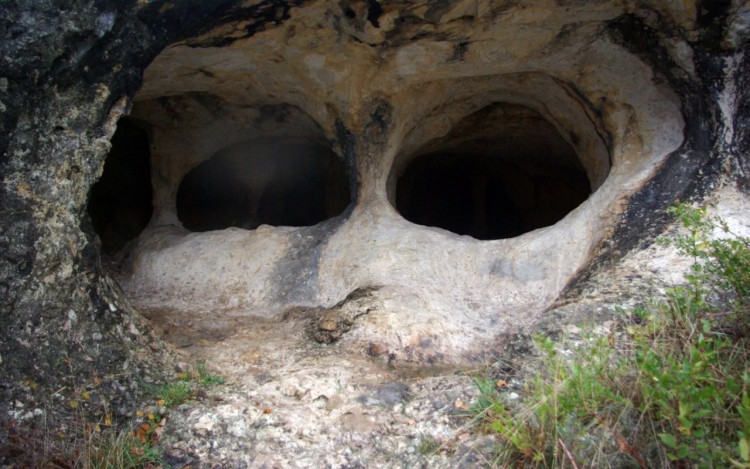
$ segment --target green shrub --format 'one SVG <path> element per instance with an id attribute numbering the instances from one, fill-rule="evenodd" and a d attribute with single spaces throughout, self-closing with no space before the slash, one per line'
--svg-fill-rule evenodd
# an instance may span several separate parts
<path id="1" fill-rule="evenodd" d="M 538 373 L 527 381 L 521 402 L 510 400 L 493 387 L 478 381 L 480 396 L 473 413 L 483 416 L 486 430 L 498 433 L 502 442 L 497 452 L 499 464 L 527 467 L 560 467 L 574 464 L 580 467 L 727 467 L 750 468 L 750 389 L 748 323 L 750 299 L 750 241 L 732 234 L 725 223 L 707 218 L 705 209 L 695 209 L 681 203 L 670 210 L 687 230 L 668 241 L 694 260 L 683 285 L 670 290 L 666 301 L 625 312 L 623 333 L 607 336 L 585 333 L 581 341 L 556 343 L 545 336 L 535 339 L 541 361 Z M 715 231 L 724 231 L 725 239 L 709 239 Z"/>

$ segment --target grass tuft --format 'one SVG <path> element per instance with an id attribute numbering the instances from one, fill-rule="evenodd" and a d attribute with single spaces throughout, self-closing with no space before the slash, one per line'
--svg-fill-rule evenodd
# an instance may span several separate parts
<path id="1" fill-rule="evenodd" d="M 156 445 L 151 442 L 142 442 L 136 433 L 123 431 L 119 432 L 108 431 L 101 433 L 92 433 L 89 437 L 85 450 L 74 467 L 85 469 L 127 469 L 161 467 L 161 455 Z"/>
<path id="2" fill-rule="evenodd" d="M 433 437 L 429 435 L 422 435 L 419 445 L 417 450 L 420 455 L 427 456 L 438 452 L 441 448 L 441 444 Z"/>
<path id="3" fill-rule="evenodd" d="M 151 396 L 155 400 L 142 408 L 135 410 L 128 422 L 116 422 L 106 405 L 97 412 L 92 411 L 94 391 L 88 387 L 76 392 L 74 398 L 66 402 L 66 407 L 71 414 L 71 421 L 56 424 L 45 419 L 32 426 L 22 425 L 14 420 L 0 420 L 0 467 L 50 467 L 92 469 L 150 469 L 165 467 L 161 457 L 160 440 L 168 419 L 169 409 L 193 399 L 195 388 L 225 383 L 223 378 L 208 373 L 204 363 L 198 363 L 195 372 L 179 373 L 175 380 L 152 390 Z M 34 383 L 27 383 L 30 389 L 34 388 Z M 100 413 L 103 417 L 93 418 Z"/>
<path id="4" fill-rule="evenodd" d="M 180 381 L 168 383 L 157 389 L 155 393 L 158 400 L 163 401 L 163 405 L 167 407 L 174 407 L 188 401 L 193 396 L 193 391 L 189 382 L 184 381 Z"/>
<path id="5" fill-rule="evenodd" d="M 502 441 L 497 450 L 497 464 L 504 467 L 691 467 L 702 468 L 723 467 L 750 468 L 750 336 L 750 240 L 732 234 L 725 222 L 707 217 L 705 210 L 679 204 L 670 210 L 686 230 L 667 241 L 694 260 L 683 284 L 670 290 L 666 301 L 653 303 L 650 307 L 623 311 L 622 330 L 606 337 L 591 330 L 575 341 L 567 337 L 558 342 L 540 335 L 534 342 L 540 354 L 540 371 L 527 381 L 521 400 L 509 400 L 488 381 L 476 380 L 480 395 L 472 410 L 486 431 L 497 433 Z M 710 237 L 716 231 L 725 233 L 721 240 Z"/>
<path id="6" fill-rule="evenodd" d="M 205 363 L 202 362 L 197 364 L 197 379 L 200 384 L 207 387 L 210 386 L 224 384 L 225 381 L 223 377 L 217 375 L 211 374 L 207 371 Z"/>

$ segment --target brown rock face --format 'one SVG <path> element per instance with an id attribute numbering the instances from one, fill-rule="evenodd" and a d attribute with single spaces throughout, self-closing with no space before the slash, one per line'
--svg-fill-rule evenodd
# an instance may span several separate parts
<path id="1" fill-rule="evenodd" d="M 78 390 L 93 386 L 124 415 L 144 381 L 159 380 L 163 346 L 136 309 L 161 322 L 219 324 L 219 319 L 276 321 L 295 306 L 339 311 L 317 325 L 347 352 L 388 356 L 390 361 L 455 364 L 490 356 L 498 337 L 539 316 L 569 286 L 595 268 L 647 243 L 664 225 L 663 209 L 675 200 L 701 196 L 725 183 L 747 191 L 750 143 L 748 9 L 739 2 L 625 1 L 573 2 L 469 0 L 433 1 L 213 1 L 64 2 L 14 0 L 0 4 L 0 337 L 1 413 L 32 419 L 44 399 L 63 405 Z M 356 291 L 368 291 L 365 315 L 336 306 Z M 42 391 L 34 399 L 27 388 L 31 382 Z"/>

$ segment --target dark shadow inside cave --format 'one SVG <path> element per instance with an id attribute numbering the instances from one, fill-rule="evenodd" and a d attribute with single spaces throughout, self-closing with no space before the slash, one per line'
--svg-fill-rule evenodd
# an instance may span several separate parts
<path id="1" fill-rule="evenodd" d="M 306 140 L 302 141 L 254 140 L 230 146 L 194 168 L 184 178 L 177 192 L 177 215 L 184 227 L 192 231 L 207 231 L 235 227 L 253 229 L 263 224 L 275 226 L 310 226 L 341 214 L 350 204 L 349 182 L 344 164 L 327 145 Z"/>
<path id="2" fill-rule="evenodd" d="M 146 227 L 153 213 L 149 140 L 147 133 L 131 119 L 122 117 L 118 122 L 116 131 L 111 140 L 112 147 L 106 159 L 102 175 L 98 181 L 92 186 L 89 194 L 88 211 L 94 230 L 101 240 L 102 250 L 105 254 L 112 255 L 121 250 L 127 242 L 137 237 Z"/>
<path id="3" fill-rule="evenodd" d="M 395 206 L 404 218 L 417 224 L 442 228 L 461 235 L 468 235 L 481 240 L 510 238 L 557 222 L 588 198 L 591 191 L 591 185 L 574 149 L 560 134 L 555 126 L 538 113 L 520 105 L 495 103 L 462 119 L 447 136 L 424 146 L 408 160 L 396 182 Z"/>

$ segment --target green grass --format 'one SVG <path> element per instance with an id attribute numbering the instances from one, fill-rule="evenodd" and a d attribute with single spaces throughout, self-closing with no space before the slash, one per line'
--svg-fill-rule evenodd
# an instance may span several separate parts
<path id="1" fill-rule="evenodd" d="M 205 363 L 200 362 L 197 366 L 197 380 L 201 385 L 206 387 L 215 385 L 224 384 L 225 380 L 221 376 L 210 374 L 206 369 Z"/>
<path id="2" fill-rule="evenodd" d="M 83 469 L 131 469 L 161 466 L 161 456 L 157 446 L 152 442 L 142 442 L 135 433 L 126 431 L 115 432 L 111 430 L 90 435 L 84 452 L 74 466 Z"/>
<path id="3" fill-rule="evenodd" d="M 147 410 L 137 410 L 133 428 L 122 429 L 110 428 L 92 430 L 87 433 L 87 437 L 75 466 L 85 469 L 132 469 L 158 467 L 162 466 L 159 444 L 159 436 L 163 423 L 163 416 Z M 196 372 L 180 374 L 177 380 L 163 385 L 152 392 L 158 405 L 171 408 L 189 401 L 193 397 L 195 385 L 205 387 L 224 383 L 224 379 L 216 375 L 208 374 L 204 363 L 199 363 L 196 368 Z"/>
<path id="4" fill-rule="evenodd" d="M 133 469 L 162 467 L 162 463 L 159 445 L 159 437 L 164 423 L 163 416 L 157 414 L 156 410 L 145 409 L 136 411 L 135 419 L 128 428 L 108 428 L 100 429 L 100 425 L 87 425 L 85 442 L 81 446 L 78 459 L 74 466 L 84 469 Z M 158 405 L 171 408 L 187 402 L 193 397 L 195 385 L 205 387 L 224 383 L 224 378 L 208 373 L 204 363 L 199 363 L 196 367 L 196 371 L 179 374 L 177 380 L 165 384 L 151 391 Z"/>
<path id="5" fill-rule="evenodd" d="M 433 437 L 429 435 L 422 435 L 419 445 L 417 449 L 419 454 L 425 456 L 433 454 L 439 451 L 442 445 Z"/>
<path id="6" fill-rule="evenodd" d="M 680 204 L 671 210 L 686 230 L 667 241 L 694 260 L 685 278 L 686 283 L 669 291 L 666 301 L 655 302 L 650 306 L 622 312 L 622 331 L 605 337 L 591 332 L 582 334 L 581 340 L 536 338 L 540 371 L 528 379 L 520 400 L 507 400 L 489 380 L 476 380 L 480 394 L 472 414 L 481 417 L 483 430 L 496 433 L 502 442 L 497 449 L 498 467 L 642 467 L 750 468 L 750 337 L 750 240 L 732 234 L 723 222 L 707 218 L 705 211 Z M 709 234 L 717 229 L 725 232 L 726 239 L 709 239 Z"/>
<path id="7" fill-rule="evenodd" d="M 178 374 L 178 380 L 173 382 L 168 383 L 155 390 L 153 393 L 158 400 L 164 401 L 162 404 L 168 407 L 173 407 L 188 401 L 192 398 L 194 384 L 203 387 L 208 387 L 225 383 L 225 379 L 217 375 L 211 374 L 206 369 L 205 363 L 198 363 L 196 370 Z"/>
<path id="8" fill-rule="evenodd" d="M 193 396 L 193 391 L 189 382 L 183 381 L 178 381 L 176 382 L 168 383 L 157 389 L 155 393 L 158 400 L 161 400 L 166 407 L 174 407 L 188 401 Z"/>

